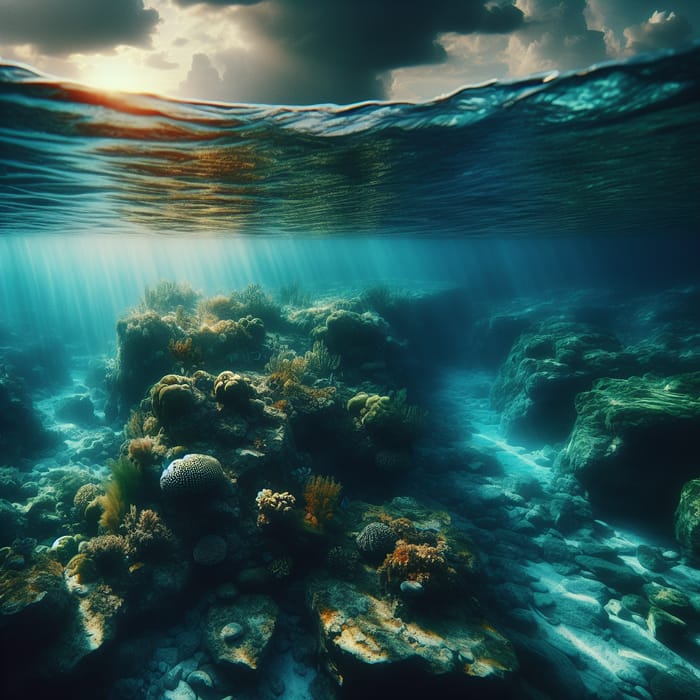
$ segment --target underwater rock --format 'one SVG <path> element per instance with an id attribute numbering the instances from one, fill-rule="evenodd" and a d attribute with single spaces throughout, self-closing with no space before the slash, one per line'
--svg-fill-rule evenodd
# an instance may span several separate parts
<path id="1" fill-rule="evenodd" d="M 509 439 L 540 446 L 542 442 L 555 442 L 565 439 L 576 419 L 574 400 L 578 393 L 589 388 L 596 378 L 626 376 L 634 365 L 632 358 L 624 353 L 618 340 L 613 336 L 584 324 L 554 320 L 541 323 L 531 331 L 522 334 L 514 345 L 501 369 L 491 392 L 492 403 L 502 414 L 502 427 Z"/>
<path id="2" fill-rule="evenodd" d="M 6 500 L 0 498 L 0 545 L 8 544 L 18 537 L 25 528 L 27 523 L 26 517 L 22 510 Z"/>
<path id="3" fill-rule="evenodd" d="M 74 395 L 64 399 L 55 407 L 55 414 L 58 419 L 64 421 L 74 423 L 81 426 L 89 426 L 93 425 L 97 422 L 97 418 L 94 412 L 94 406 L 89 396 L 85 395 Z"/>
<path id="4" fill-rule="evenodd" d="M 155 311 L 136 312 L 125 318 L 118 321 L 116 325 L 117 337 L 117 362 L 113 380 L 116 393 L 112 398 L 112 403 L 116 405 L 113 411 L 119 415 L 126 416 L 130 408 L 139 401 L 147 387 L 172 370 L 173 358 L 168 349 L 170 339 L 178 335 L 177 326 L 174 319 L 166 321 Z"/>
<path id="5" fill-rule="evenodd" d="M 598 580 L 615 590 L 622 593 L 632 593 L 638 591 L 645 581 L 620 560 L 614 562 L 598 557 L 583 555 L 575 556 L 576 563 L 584 569 L 590 571 L 596 576 Z"/>
<path id="6" fill-rule="evenodd" d="M 207 649 L 216 663 L 231 667 L 254 671 L 258 669 L 268 648 L 277 623 L 279 611 L 277 604 L 270 597 L 259 595 L 242 595 L 232 603 L 215 603 L 208 610 L 206 619 L 205 640 Z M 238 628 L 231 625 L 241 626 L 242 630 L 239 634 Z"/>
<path id="7" fill-rule="evenodd" d="M 458 601 L 446 612 L 409 616 L 398 612 L 395 601 L 382 595 L 377 586 L 375 577 L 364 577 L 361 583 L 341 581 L 319 573 L 310 579 L 307 589 L 307 603 L 317 623 L 321 648 L 334 670 L 337 681 L 352 690 L 354 676 L 386 679 L 388 674 L 414 674 L 425 677 L 450 675 L 465 681 L 504 681 L 516 670 L 517 662 L 511 644 L 487 623 L 477 618 Z M 482 690 L 487 694 L 491 684 L 475 682 L 466 686 L 477 693 Z"/>
<path id="8" fill-rule="evenodd" d="M 193 559 L 198 565 L 208 567 L 215 566 L 221 563 L 225 560 L 227 552 L 227 544 L 223 537 L 216 535 L 207 535 L 200 538 L 195 544 L 193 551 Z"/>
<path id="9" fill-rule="evenodd" d="M 647 624 L 650 634 L 661 642 L 670 646 L 679 641 L 685 636 L 687 628 L 687 623 L 676 616 L 653 605 L 649 611 L 647 618 Z"/>
<path id="10" fill-rule="evenodd" d="M 361 314 L 343 309 L 339 309 L 331 313 L 326 319 L 325 326 L 318 330 L 315 335 L 316 339 L 323 340 L 331 354 L 340 356 L 343 366 L 357 367 L 366 363 L 384 363 L 387 343 L 387 324 L 379 315 L 368 312 Z"/>
<path id="11" fill-rule="evenodd" d="M 615 514 L 641 518 L 647 521 L 667 521 L 676 506 L 683 483 L 697 474 L 696 446 L 700 423 L 700 372 L 659 379 L 651 376 L 598 380 L 590 391 L 580 394 L 576 400 L 577 419 L 568 441 L 557 462 L 557 467 L 562 471 L 572 473 L 588 491 L 593 505 Z"/>
<path id="12" fill-rule="evenodd" d="M 700 677 L 688 669 L 680 665 L 676 665 L 655 672 L 650 681 L 650 689 L 653 695 L 654 700 L 678 700 L 682 698 L 693 698 L 700 697 Z"/>
<path id="13" fill-rule="evenodd" d="M 675 562 L 665 557 L 661 548 L 648 545 L 642 543 L 637 547 L 636 554 L 639 563 L 647 569 L 651 571 L 659 573 L 667 570 L 673 566 Z"/>
<path id="14" fill-rule="evenodd" d="M 29 458 L 58 443 L 60 439 L 58 435 L 46 430 L 23 381 L 18 377 L 9 373 L 8 367 L 0 367 L 0 453 L 5 464 L 8 460 Z"/>
<path id="15" fill-rule="evenodd" d="M 675 512 L 674 523 L 675 536 L 685 553 L 694 561 L 700 560 L 700 479 L 694 479 L 684 484 L 682 488 L 678 505 Z"/>

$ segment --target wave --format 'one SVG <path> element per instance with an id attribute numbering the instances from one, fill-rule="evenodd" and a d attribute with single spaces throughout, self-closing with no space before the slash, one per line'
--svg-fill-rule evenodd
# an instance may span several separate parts
<path id="1" fill-rule="evenodd" d="M 427 103 L 383 102 L 302 107 L 208 103 L 174 100 L 155 95 L 108 92 L 46 77 L 23 65 L 0 64 L 0 232 L 5 233 L 79 233 L 143 231 L 165 234 L 409 235 L 413 236 L 552 235 L 579 233 L 630 233 L 657 228 L 677 235 L 697 228 L 698 157 L 700 153 L 700 44 L 689 49 L 560 75 L 548 74 L 513 82 L 470 87 Z"/>

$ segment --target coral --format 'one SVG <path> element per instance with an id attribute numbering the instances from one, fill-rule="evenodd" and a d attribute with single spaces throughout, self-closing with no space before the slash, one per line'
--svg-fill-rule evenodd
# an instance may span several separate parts
<path id="1" fill-rule="evenodd" d="M 202 301 L 199 306 L 199 313 L 204 319 L 225 320 L 238 320 L 248 316 L 258 318 L 266 325 L 275 326 L 280 324 L 281 318 L 281 310 L 271 297 L 265 294 L 259 285 L 251 284 L 241 292 L 232 292 L 230 296 L 219 295 Z"/>
<path id="2" fill-rule="evenodd" d="M 137 438 L 130 440 L 127 450 L 128 459 L 136 464 L 143 469 L 154 464 L 160 460 L 162 456 L 162 449 L 156 440 L 149 436 Z"/>
<path id="3" fill-rule="evenodd" d="M 317 339 L 323 340 L 329 351 L 341 357 L 344 366 L 358 366 L 368 362 L 384 362 L 387 342 L 387 326 L 383 319 L 375 314 L 368 312 L 361 314 L 347 310 L 340 309 L 332 312 L 326 319 L 325 326 L 315 333 Z"/>
<path id="4" fill-rule="evenodd" d="M 390 527 L 380 522 L 371 522 L 364 527 L 359 533 L 356 538 L 356 543 L 359 550 L 364 556 L 371 560 L 381 561 L 390 552 L 394 549 L 397 539 L 395 534 Z"/>
<path id="5" fill-rule="evenodd" d="M 231 363 L 238 355 L 260 350 L 265 338 L 265 326 L 261 319 L 248 316 L 236 321 L 229 319 L 222 319 L 214 322 L 204 321 L 195 335 L 196 341 L 206 362 L 219 364 L 225 362 Z"/>
<path id="6" fill-rule="evenodd" d="M 124 433 L 127 438 L 131 439 L 143 437 L 147 433 L 144 429 L 144 417 L 142 412 L 138 409 L 132 409 L 127 422 L 124 427 Z"/>
<path id="7" fill-rule="evenodd" d="M 357 394 L 347 402 L 348 412 L 355 418 L 356 422 L 364 428 L 378 446 L 389 448 L 404 448 L 411 445 L 422 434 L 425 424 L 425 414 L 420 408 L 406 403 L 406 390 L 401 390 L 389 395 L 367 394 L 363 392 Z"/>
<path id="8" fill-rule="evenodd" d="M 300 356 L 285 346 L 281 347 L 277 353 L 271 357 L 265 367 L 266 371 L 270 374 L 270 384 L 274 387 L 288 393 L 291 385 L 303 384 L 312 385 L 316 380 L 329 378 L 336 371 L 340 364 L 340 357 L 329 353 L 323 342 L 315 341 L 311 350 Z"/>
<path id="9" fill-rule="evenodd" d="M 151 389 L 151 401 L 153 413 L 160 423 L 167 426 L 181 419 L 193 410 L 196 402 L 191 380 L 184 376 L 169 374 L 162 377 Z"/>
<path id="10" fill-rule="evenodd" d="M 281 286 L 278 292 L 278 298 L 283 305 L 298 307 L 307 307 L 310 303 L 310 296 L 302 291 L 301 286 L 298 280 L 294 280 L 288 284 Z"/>
<path id="11" fill-rule="evenodd" d="M 315 476 L 309 479 L 304 490 L 305 510 L 305 520 L 311 527 L 320 528 L 333 518 L 333 514 L 339 503 L 342 486 L 332 477 Z"/>
<path id="12" fill-rule="evenodd" d="M 274 492 L 270 489 L 263 489 L 256 495 L 256 502 L 258 509 L 257 523 L 258 527 L 266 527 L 279 520 L 293 511 L 296 503 L 295 497 L 290 492 Z"/>
<path id="13" fill-rule="evenodd" d="M 215 399 L 220 406 L 231 409 L 237 409 L 242 411 L 248 408 L 250 400 L 254 395 L 254 390 L 248 381 L 242 375 L 229 371 L 224 371 L 217 376 L 214 382 L 213 391 Z"/>
<path id="14" fill-rule="evenodd" d="M 426 544 L 412 544 L 400 539 L 391 553 L 387 555 L 383 563 L 379 569 L 380 579 L 385 586 L 397 591 L 405 581 L 414 581 L 421 585 L 426 592 L 438 593 L 452 590 L 457 584 L 457 575 L 455 569 L 448 564 L 445 555 L 446 546 L 440 544 L 433 546 Z"/>
<path id="15" fill-rule="evenodd" d="M 270 296 L 266 294 L 258 284 L 249 284 L 241 293 L 231 295 L 238 300 L 241 305 L 243 312 L 240 316 L 250 315 L 262 319 L 267 325 L 272 326 L 279 325 L 281 318 L 281 309 Z"/>
<path id="16" fill-rule="evenodd" d="M 121 528 L 125 535 L 128 553 L 133 561 L 161 561 L 166 559 L 177 549 L 177 542 L 173 533 L 163 522 L 158 514 L 149 508 L 138 511 L 136 507 L 132 505 L 123 520 Z"/>
<path id="17" fill-rule="evenodd" d="M 142 471 L 139 465 L 132 462 L 126 457 L 122 456 L 117 460 L 111 460 L 109 464 L 111 475 L 104 494 L 97 499 L 102 507 L 103 511 L 100 520 L 100 525 L 105 529 L 113 532 L 117 530 L 126 510 L 130 505 L 138 502 L 142 496 L 144 484 Z"/>
<path id="18" fill-rule="evenodd" d="M 145 310 L 154 311 L 161 315 L 175 311 L 180 307 L 186 310 L 191 311 L 195 309 L 199 299 L 201 296 L 186 283 L 176 283 L 169 281 L 161 281 L 152 289 L 145 287 L 144 296 L 140 306 Z"/>
<path id="19" fill-rule="evenodd" d="M 66 566 L 66 573 L 70 576 L 77 577 L 78 582 L 82 584 L 89 583 L 96 581 L 98 577 L 97 569 L 93 560 L 87 553 L 81 552 L 70 559 Z"/>
<path id="20" fill-rule="evenodd" d="M 83 551 L 92 561 L 99 577 L 106 578 L 114 578 L 126 572 L 128 563 L 128 555 L 129 551 L 127 541 L 125 537 L 113 534 L 107 534 L 90 539 L 85 543 Z"/>
<path id="21" fill-rule="evenodd" d="M 189 337 L 184 340 L 176 340 L 171 338 L 168 345 L 168 348 L 175 361 L 187 372 L 191 371 L 202 361 L 202 354 L 199 348 L 194 345 L 192 337 Z"/>
<path id="22" fill-rule="evenodd" d="M 119 393 L 111 399 L 117 402 L 121 415 L 125 415 L 142 397 L 147 387 L 160 377 L 172 370 L 172 357 L 167 350 L 170 339 L 179 332 L 177 328 L 152 310 L 141 313 L 135 313 L 117 322 L 117 335 L 118 349 L 114 388 Z"/>
<path id="23" fill-rule="evenodd" d="M 181 458 L 173 460 L 163 472 L 160 478 L 160 486 L 163 493 L 168 496 L 190 498 L 209 493 L 222 483 L 224 479 L 224 473 L 220 462 L 212 456 L 194 453 L 185 455 Z"/>
<path id="24" fill-rule="evenodd" d="M 98 485 L 93 483 L 88 483 L 83 485 L 77 490 L 73 499 L 73 506 L 80 515 L 83 516 L 87 507 L 90 503 L 101 495 L 102 491 Z"/>
<path id="25" fill-rule="evenodd" d="M 274 578 L 279 580 L 287 578 L 291 575 L 293 567 L 293 562 L 290 556 L 281 556 L 274 559 L 268 564 L 267 569 Z"/>
<path id="26" fill-rule="evenodd" d="M 304 358 L 306 365 L 306 375 L 307 379 L 313 379 L 328 378 L 337 370 L 340 365 L 340 356 L 331 354 L 324 343 L 320 341 L 314 342 L 311 350 L 305 353 Z"/>

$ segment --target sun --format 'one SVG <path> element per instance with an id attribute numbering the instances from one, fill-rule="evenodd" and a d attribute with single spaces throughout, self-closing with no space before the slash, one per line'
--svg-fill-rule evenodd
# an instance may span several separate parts
<path id="1" fill-rule="evenodd" d="M 80 82 L 98 89 L 108 91 L 139 92 L 161 93 L 167 91 L 169 86 L 163 82 L 160 72 L 148 67 L 138 53 L 129 49 L 125 49 L 109 56 L 97 55 L 85 56 L 76 61 L 78 65 Z"/>

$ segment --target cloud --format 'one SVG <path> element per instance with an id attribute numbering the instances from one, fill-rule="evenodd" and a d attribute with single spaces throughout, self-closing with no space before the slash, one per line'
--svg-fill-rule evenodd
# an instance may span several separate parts
<path id="1" fill-rule="evenodd" d="M 627 40 L 626 49 L 627 53 L 633 53 L 681 46 L 689 40 L 692 32 L 691 25 L 686 18 L 671 11 L 654 11 L 650 18 L 641 24 L 629 27 L 624 30 L 624 35 Z"/>
<path id="2" fill-rule="evenodd" d="M 29 44 L 49 55 L 64 56 L 72 54 L 110 50 L 120 45 L 146 47 L 150 45 L 150 38 L 159 21 L 159 13 L 155 10 L 145 8 L 142 0 L 3 0 L 0 4 L 0 40 L 14 45 Z"/>
<path id="3" fill-rule="evenodd" d="M 504 58 L 508 64 L 510 75 L 517 76 L 553 69 L 568 70 L 583 68 L 607 58 L 607 51 L 604 32 L 590 28 L 586 16 L 587 5 L 586 0 L 519 0 L 518 5 L 525 14 L 525 23 L 519 31 L 511 36 Z"/>
<path id="4" fill-rule="evenodd" d="M 218 70 L 212 65 L 210 57 L 203 53 L 198 53 L 193 56 L 191 67 L 186 79 L 180 86 L 180 92 L 190 98 L 217 101 L 225 101 L 223 82 Z"/>
<path id="5" fill-rule="evenodd" d="M 693 36 L 697 37 L 700 26 L 700 2 L 694 0 L 598 0 L 588 0 L 587 14 L 591 26 L 605 32 L 609 57 L 619 58 L 640 51 L 661 48 L 669 48 L 683 45 Z M 671 13 L 675 16 L 669 20 Z M 656 20 L 651 22 L 655 14 Z"/>
<path id="6" fill-rule="evenodd" d="M 316 102 L 344 103 L 386 97 L 392 70 L 403 67 L 443 63 L 448 57 L 439 37 L 451 31 L 460 34 L 476 32 L 507 33 L 522 25 L 523 15 L 512 0 L 496 3 L 486 0 L 374 0 L 272 0 L 257 2 L 176 0 L 180 5 L 207 4 L 209 12 L 217 12 L 222 7 L 235 7 L 235 23 L 240 27 L 248 50 L 206 51 L 211 67 L 216 65 L 227 99 L 243 101 L 303 103 Z M 194 71 L 204 69 L 199 58 L 181 89 L 196 88 Z"/>
<path id="7" fill-rule="evenodd" d="M 160 70 L 172 70 L 177 68 L 179 64 L 168 59 L 166 54 L 164 52 L 150 53 L 145 62 L 147 66 Z"/>

